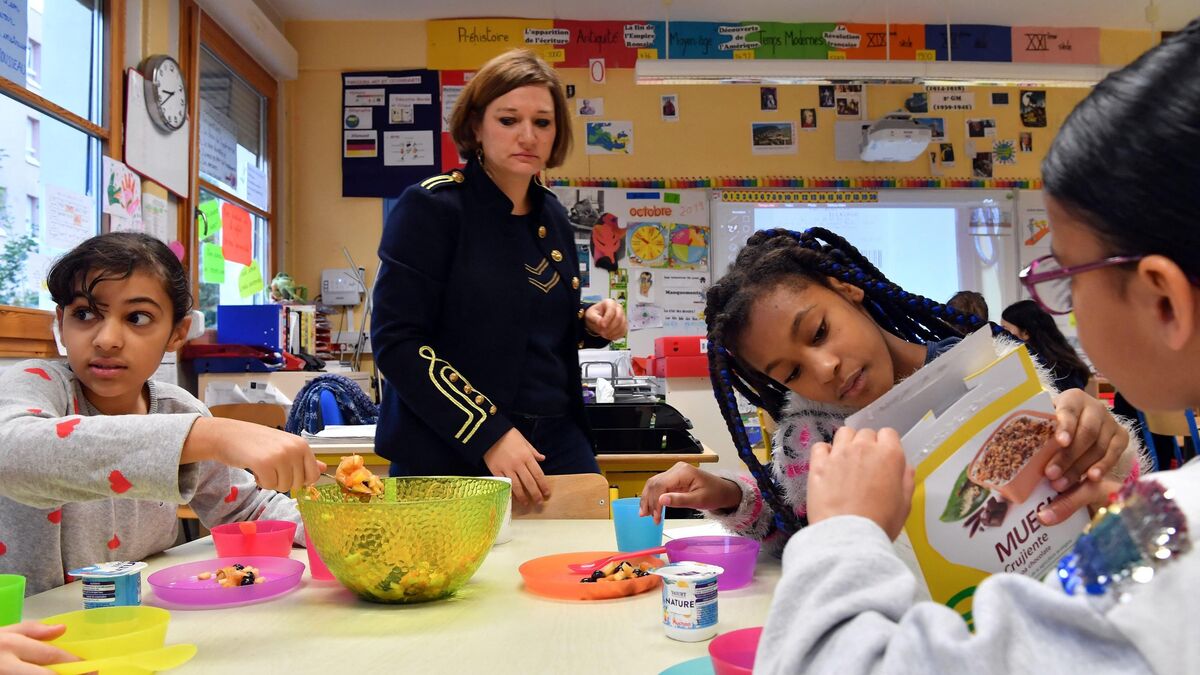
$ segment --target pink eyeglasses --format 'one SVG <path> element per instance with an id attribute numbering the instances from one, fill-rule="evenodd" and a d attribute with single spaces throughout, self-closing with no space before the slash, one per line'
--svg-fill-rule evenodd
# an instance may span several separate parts
<path id="1" fill-rule="evenodd" d="M 1062 315 L 1068 314 L 1073 310 L 1070 277 L 1077 274 L 1112 266 L 1134 263 L 1141 260 L 1145 256 L 1114 256 L 1090 263 L 1062 268 L 1051 254 L 1037 259 L 1019 273 L 1020 282 L 1029 292 L 1038 305 L 1051 314 Z"/>

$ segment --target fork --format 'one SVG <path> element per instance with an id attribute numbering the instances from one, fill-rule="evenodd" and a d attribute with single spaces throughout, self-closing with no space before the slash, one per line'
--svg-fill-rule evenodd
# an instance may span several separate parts
<path id="1" fill-rule="evenodd" d="M 644 556 L 661 554 L 666 552 L 666 546 L 661 546 L 638 551 L 619 553 L 604 557 L 588 563 L 572 563 L 568 564 L 568 568 L 572 571 L 578 573 L 590 573 L 615 561 L 624 560 Z"/>

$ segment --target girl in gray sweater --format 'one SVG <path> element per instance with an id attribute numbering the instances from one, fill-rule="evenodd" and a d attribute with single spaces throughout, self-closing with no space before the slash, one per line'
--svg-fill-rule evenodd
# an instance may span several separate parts
<path id="1" fill-rule="evenodd" d="M 57 306 L 56 317 L 67 354 L 66 362 L 35 360 L 21 362 L 0 372 L 0 572 L 25 575 L 27 595 L 69 582 L 65 571 L 102 561 L 143 559 L 173 545 L 177 537 L 177 506 L 188 503 L 206 526 L 261 518 L 300 521 L 294 500 L 279 492 L 314 483 L 324 468 L 301 438 L 259 425 L 211 417 L 204 405 L 181 388 L 149 379 L 165 353 L 180 348 L 189 332 L 191 300 L 186 272 L 174 254 L 158 239 L 137 233 L 111 233 L 89 239 L 61 258 L 51 269 L 46 283 Z M 296 542 L 303 542 L 303 531 L 298 527 Z"/>
<path id="2" fill-rule="evenodd" d="M 954 672 L 989 673 L 1194 673 L 1200 671 L 1200 642 L 1181 633 L 1200 606 L 1200 556 L 1190 538 L 1200 518 L 1200 467 L 1195 460 L 1174 471 L 1149 474 L 1122 487 L 1047 581 L 1006 574 L 990 576 L 974 593 L 973 634 L 958 613 L 942 605 L 914 600 L 917 582 L 890 545 L 908 514 L 913 481 L 895 432 L 841 429 L 831 445 L 820 443 L 813 450 L 807 496 L 809 526 L 792 537 L 784 552 L 783 573 L 758 651 L 755 673 L 859 673 Z M 1200 235 L 1194 197 L 1200 174 L 1200 26 L 1199 19 L 1103 82 L 1072 112 L 1053 143 L 1042 167 L 1053 239 L 1052 255 L 1035 261 L 1021 276 L 1032 297 L 1051 313 L 1075 312 L 1081 343 L 1094 364 L 1140 409 L 1166 411 L 1200 406 Z"/>

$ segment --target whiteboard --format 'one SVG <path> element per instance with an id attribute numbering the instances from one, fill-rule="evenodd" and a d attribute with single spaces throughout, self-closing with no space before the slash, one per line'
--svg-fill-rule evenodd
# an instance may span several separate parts
<path id="1" fill-rule="evenodd" d="M 162 185 L 177 196 L 186 199 L 189 195 L 189 157 L 190 119 L 178 130 L 172 133 L 162 132 L 152 121 L 146 107 L 143 76 L 134 69 L 129 69 L 127 79 L 125 139 L 124 160 L 130 168 Z"/>
<path id="2" fill-rule="evenodd" d="M 762 190 L 764 202 L 750 203 L 723 200 L 721 190 L 713 190 L 710 214 L 712 221 L 714 274 L 719 280 L 751 234 L 757 230 L 777 226 L 799 229 L 818 224 L 841 234 L 907 291 L 931 295 L 935 301 L 946 302 L 952 289 L 981 291 L 989 306 L 991 320 L 998 322 L 1002 309 L 1021 298 L 1017 276 L 1021 264 L 1013 219 L 1016 212 L 1016 191 L 995 190 L 879 189 L 877 203 L 815 204 L 786 203 L 782 196 L 772 200 L 770 190 Z M 903 209 L 911 209 L 914 214 L 952 211 L 955 219 L 952 231 L 941 221 L 924 226 L 894 215 Z M 981 232 L 971 226 L 981 211 L 994 211 L 1003 225 Z M 925 282 L 921 268 L 944 275 L 937 283 Z M 902 262 L 908 273 L 896 274 L 897 266 L 889 263 Z M 870 228 L 881 228 L 881 232 L 871 233 Z"/>

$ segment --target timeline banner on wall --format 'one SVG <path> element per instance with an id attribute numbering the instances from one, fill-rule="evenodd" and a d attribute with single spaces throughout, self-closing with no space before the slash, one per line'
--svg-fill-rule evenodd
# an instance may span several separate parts
<path id="1" fill-rule="evenodd" d="M 1088 65 L 1100 63 L 1100 28 L 1061 28 L 1060 27 L 1013 27 L 1011 54 L 1013 62 L 1067 63 Z"/>
<path id="2" fill-rule="evenodd" d="M 889 27 L 884 24 L 822 22 L 824 23 L 741 22 L 671 22 L 669 37 L 669 59 L 808 59 L 812 60 L 839 59 L 884 60 L 890 54 L 892 60 L 915 60 L 919 51 L 925 49 L 926 26 L 918 24 L 894 24 Z"/>
<path id="3" fill-rule="evenodd" d="M 513 48 L 527 48 L 536 51 L 548 62 L 560 67 L 587 67 L 590 59 L 602 58 L 610 68 L 633 68 L 639 58 L 658 58 L 665 45 L 665 23 L 658 21 L 578 21 L 572 20 L 475 18 L 435 20 L 427 22 L 427 66 L 441 70 L 468 70 L 477 68 L 493 57 Z"/>
<path id="4" fill-rule="evenodd" d="M 430 68 L 442 70 L 469 70 L 512 48 L 530 48 L 559 68 L 587 68 L 592 60 L 603 59 L 606 68 L 633 68 L 639 59 L 699 59 L 912 60 L 1067 63 L 1076 64 L 1125 63 L 1129 58 L 1104 54 L 1104 41 L 1131 42 L 1125 31 L 1083 27 L 1010 26 L 965 24 L 898 24 L 838 22 L 796 23 L 742 20 L 718 22 L 678 21 L 670 22 L 629 20 L 607 21 L 577 21 L 546 19 L 469 18 L 427 21 L 427 62 Z"/>
<path id="5" fill-rule="evenodd" d="M 342 169 L 343 197 L 397 197 L 406 187 L 441 171 L 441 148 L 442 118 L 438 73 L 430 70 L 343 72 L 342 105 Z"/>

